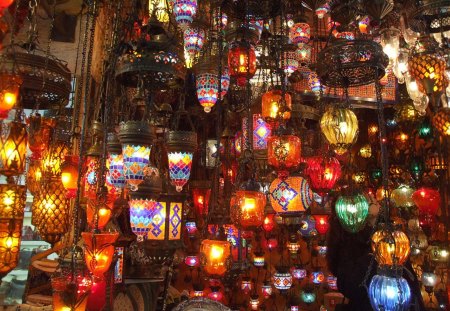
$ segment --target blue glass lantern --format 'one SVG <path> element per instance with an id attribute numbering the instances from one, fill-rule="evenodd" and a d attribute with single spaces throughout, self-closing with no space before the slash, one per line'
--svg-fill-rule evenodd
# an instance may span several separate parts
<path id="1" fill-rule="evenodd" d="M 173 5 L 173 10 L 175 17 L 175 19 L 178 24 L 181 28 L 185 28 L 194 21 L 193 20 L 193 19 L 197 12 L 197 9 L 198 5 L 197 0 L 174 0 Z"/>
<path id="2" fill-rule="evenodd" d="M 220 94 L 222 99 L 225 97 L 229 89 L 230 83 L 230 77 L 229 68 L 226 66 L 225 65 L 222 69 L 221 82 L 221 92 Z"/>
<path id="3" fill-rule="evenodd" d="M 405 279 L 401 277 L 393 277 L 382 275 L 375 275 L 372 279 L 368 291 L 370 300 L 373 310 L 378 311 L 404 311 L 409 310 L 411 295 L 410 287 Z"/>
<path id="4" fill-rule="evenodd" d="M 311 282 L 316 285 L 318 285 L 322 284 L 325 280 L 325 276 L 323 272 L 319 271 L 315 271 L 311 273 L 310 278 Z"/>
<path id="5" fill-rule="evenodd" d="M 317 234 L 316 226 L 316 222 L 314 217 L 310 215 L 305 215 L 301 217 L 300 226 L 298 231 L 303 237 L 307 237 L 316 236 Z"/>

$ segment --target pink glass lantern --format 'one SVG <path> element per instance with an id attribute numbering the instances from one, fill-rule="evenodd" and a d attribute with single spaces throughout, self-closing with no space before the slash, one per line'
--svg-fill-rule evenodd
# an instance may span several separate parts
<path id="1" fill-rule="evenodd" d="M 175 17 L 175 19 L 178 24 L 181 28 L 185 28 L 186 27 L 193 22 L 193 19 L 197 12 L 197 9 L 198 5 L 197 0 L 173 0 L 173 10 Z"/>
<path id="2" fill-rule="evenodd" d="M 191 267 L 195 267 L 199 266 L 200 262 L 199 257 L 196 255 L 190 255 L 185 257 L 185 261 L 184 261 L 187 266 Z"/>

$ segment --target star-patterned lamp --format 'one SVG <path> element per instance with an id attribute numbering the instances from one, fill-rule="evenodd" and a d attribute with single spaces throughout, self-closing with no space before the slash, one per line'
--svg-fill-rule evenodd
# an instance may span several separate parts
<path id="1" fill-rule="evenodd" d="M 270 195 L 269 195 L 271 204 L 274 210 L 279 214 L 283 216 L 288 216 L 292 214 L 295 214 L 306 211 L 312 203 L 313 199 L 313 194 L 308 182 L 307 179 L 300 176 L 291 176 L 283 180 L 283 179 L 276 178 L 271 184 L 269 190 Z"/>

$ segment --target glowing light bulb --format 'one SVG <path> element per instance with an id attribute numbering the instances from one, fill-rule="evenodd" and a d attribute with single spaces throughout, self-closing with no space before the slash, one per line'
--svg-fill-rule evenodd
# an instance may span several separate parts
<path id="1" fill-rule="evenodd" d="M 346 134 L 348 130 L 348 126 L 346 122 L 340 122 L 339 125 L 340 132 L 344 135 Z"/>
<path id="2" fill-rule="evenodd" d="M 11 248 L 13 245 L 13 239 L 10 237 L 9 236 L 6 240 L 5 244 L 6 248 Z"/>
<path id="3" fill-rule="evenodd" d="M 222 258 L 224 252 L 223 248 L 219 247 L 214 245 L 213 247 L 212 245 L 210 256 L 212 260 L 217 260 Z"/>
<path id="4" fill-rule="evenodd" d="M 13 93 L 8 92 L 4 93 L 4 102 L 9 106 L 14 106 L 17 100 L 17 96 Z"/>
<path id="5" fill-rule="evenodd" d="M 255 209 L 256 204 L 256 200 L 253 198 L 245 198 L 244 203 L 243 209 L 249 211 Z"/>

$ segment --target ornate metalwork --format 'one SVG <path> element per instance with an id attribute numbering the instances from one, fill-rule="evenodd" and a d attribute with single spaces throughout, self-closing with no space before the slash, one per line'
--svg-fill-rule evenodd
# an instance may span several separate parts
<path id="1" fill-rule="evenodd" d="M 248 15 L 257 19 L 266 19 L 279 14 L 281 8 L 282 2 L 281 0 L 259 0 L 237 1 L 232 1 L 228 0 L 226 1 L 222 1 L 222 6 L 224 11 L 227 15 L 235 17 L 236 19 L 245 20 Z"/>
<path id="2" fill-rule="evenodd" d="M 317 71 L 323 84 L 329 87 L 342 87 L 359 86 L 369 84 L 375 81 L 375 77 L 380 80 L 385 74 L 385 69 L 388 64 L 388 59 L 387 55 L 383 53 L 381 45 L 371 40 L 356 40 L 352 41 L 342 40 L 335 40 L 331 45 L 325 48 L 319 53 L 319 57 L 322 61 L 317 64 Z"/>
<path id="3" fill-rule="evenodd" d="M 430 33 L 436 33 L 445 32 L 450 30 L 450 0 L 434 0 L 432 1 L 425 1 L 413 11 L 411 12 L 409 24 L 413 31 L 420 32 L 424 30 Z"/>
<path id="4" fill-rule="evenodd" d="M 203 310 L 208 311 L 230 311 L 232 310 L 218 302 L 211 300 L 207 298 L 195 298 L 183 302 L 178 305 L 173 311 L 199 311 Z"/>

